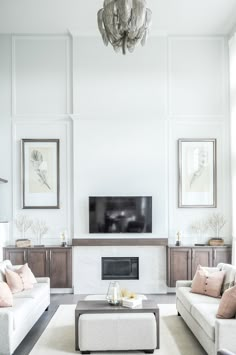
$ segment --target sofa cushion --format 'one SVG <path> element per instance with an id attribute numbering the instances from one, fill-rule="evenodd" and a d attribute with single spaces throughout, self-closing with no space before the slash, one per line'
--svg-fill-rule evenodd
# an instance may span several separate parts
<path id="1" fill-rule="evenodd" d="M 225 290 L 229 288 L 234 286 L 235 285 L 236 273 L 236 267 L 229 264 L 228 264 L 221 263 L 216 266 L 218 267 L 223 271 L 225 271 L 225 276 L 224 281 L 222 287 L 222 294 L 223 294 Z"/>
<path id="2" fill-rule="evenodd" d="M 9 287 L 6 282 L 0 281 L 0 307 L 12 307 L 13 305 L 13 296 L 11 291 Z"/>
<path id="3" fill-rule="evenodd" d="M 206 270 L 199 265 L 196 272 L 192 282 L 192 288 L 191 292 L 196 293 L 207 295 L 213 297 L 220 297 L 221 293 L 221 290 L 225 275 L 225 271 L 222 271 L 210 272 Z"/>
<path id="4" fill-rule="evenodd" d="M 14 294 L 15 293 L 20 292 L 24 289 L 22 280 L 20 276 L 15 272 L 11 270 L 7 269 L 6 270 L 6 277 L 7 283 L 10 288 L 12 293 Z"/>
<path id="5" fill-rule="evenodd" d="M 24 289 L 30 289 L 32 288 L 34 283 L 38 283 L 37 282 L 29 267 L 27 263 L 23 265 L 23 266 L 16 270 L 15 271 L 21 278 L 23 283 Z"/>
<path id="6" fill-rule="evenodd" d="M 19 327 L 19 329 L 22 325 L 22 322 L 25 322 L 27 317 L 31 316 L 30 315 L 33 311 L 36 306 L 35 302 L 33 299 L 23 298 L 15 298 L 14 296 L 14 305 L 11 309 L 10 307 L 8 311 L 13 313 L 13 326 L 14 330 Z"/>
<path id="7" fill-rule="evenodd" d="M 218 308 L 218 304 L 200 303 L 202 304 L 193 305 L 191 309 L 191 313 L 193 317 L 212 340 L 215 341 L 215 329 L 216 315 Z"/>
<path id="8" fill-rule="evenodd" d="M 224 293 L 220 302 L 219 307 L 217 314 L 217 318 L 231 318 L 235 317 L 236 311 L 236 286 L 229 288 Z"/>
<path id="9" fill-rule="evenodd" d="M 1 262 L 0 263 L 0 281 L 2 281 L 6 282 L 5 272 L 7 267 L 10 266 L 8 267 L 12 266 L 11 261 L 9 260 L 5 260 Z"/>
<path id="10" fill-rule="evenodd" d="M 25 298 L 37 299 L 39 300 L 43 298 L 46 292 L 49 292 L 49 284 L 45 283 L 36 283 L 38 284 L 34 284 L 32 289 L 24 290 L 21 292 L 14 294 L 14 299 Z"/>
<path id="11" fill-rule="evenodd" d="M 218 307 L 220 300 L 221 299 L 198 294 L 192 293 L 190 287 L 181 287 L 176 289 L 176 293 L 177 297 L 189 312 L 191 312 L 191 309 L 192 305 L 204 303 L 205 304 L 216 304 Z"/>

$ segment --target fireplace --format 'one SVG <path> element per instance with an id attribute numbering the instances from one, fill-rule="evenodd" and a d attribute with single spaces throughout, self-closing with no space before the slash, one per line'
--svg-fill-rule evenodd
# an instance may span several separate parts
<path id="1" fill-rule="evenodd" d="M 102 272 L 102 280 L 139 280 L 139 258 L 137 257 L 103 257 L 101 258 Z"/>

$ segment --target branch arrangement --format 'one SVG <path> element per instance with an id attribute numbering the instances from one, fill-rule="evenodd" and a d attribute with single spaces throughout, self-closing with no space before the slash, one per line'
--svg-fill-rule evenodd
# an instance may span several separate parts
<path id="1" fill-rule="evenodd" d="M 15 220 L 15 224 L 17 229 L 21 234 L 24 237 L 28 229 L 32 226 L 33 222 L 31 219 L 30 219 L 25 215 L 19 215 Z"/>
<path id="2" fill-rule="evenodd" d="M 226 223 L 226 219 L 225 219 L 223 214 L 219 213 L 213 213 L 204 220 L 199 220 L 194 222 L 190 227 L 192 231 L 198 234 L 202 234 L 207 231 L 209 230 L 213 231 L 214 235 L 213 235 L 215 239 L 220 239 L 219 234 L 220 236 L 220 232 L 225 225 Z"/>
<path id="3" fill-rule="evenodd" d="M 20 232 L 22 237 L 24 238 L 26 233 L 30 228 L 32 232 L 37 238 L 40 243 L 41 241 L 42 236 L 48 232 L 49 228 L 46 224 L 46 222 L 41 220 L 37 220 L 34 222 L 29 218 L 25 215 L 20 215 L 16 218 L 15 223 L 16 227 L 19 232 Z"/>

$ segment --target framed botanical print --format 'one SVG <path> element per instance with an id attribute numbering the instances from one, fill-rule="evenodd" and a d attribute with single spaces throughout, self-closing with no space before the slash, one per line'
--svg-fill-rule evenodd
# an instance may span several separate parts
<path id="1" fill-rule="evenodd" d="M 179 169 L 178 176 L 179 180 L 178 199 L 178 206 L 182 208 L 192 208 L 196 207 L 203 208 L 212 208 L 216 207 L 217 201 L 216 191 L 217 189 L 216 160 L 216 139 L 178 139 L 178 159 Z"/>
<path id="2" fill-rule="evenodd" d="M 22 205 L 23 209 L 59 209 L 60 187 L 59 164 L 60 159 L 59 156 L 59 139 L 22 139 L 22 184 Z"/>

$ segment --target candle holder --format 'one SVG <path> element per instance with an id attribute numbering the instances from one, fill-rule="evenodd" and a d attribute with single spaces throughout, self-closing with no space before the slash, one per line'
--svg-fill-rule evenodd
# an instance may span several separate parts
<path id="1" fill-rule="evenodd" d="M 116 281 L 111 281 L 109 285 L 106 297 L 107 300 L 110 305 L 119 305 L 121 302 L 121 295 L 120 286 L 118 282 Z"/>

